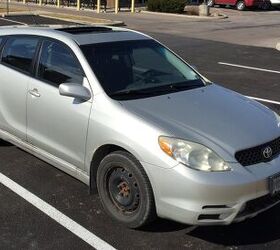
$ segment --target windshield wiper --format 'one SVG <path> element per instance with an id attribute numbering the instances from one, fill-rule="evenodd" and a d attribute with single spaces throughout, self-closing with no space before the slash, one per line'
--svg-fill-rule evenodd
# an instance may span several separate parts
<path id="1" fill-rule="evenodd" d="M 183 90 L 187 90 L 205 86 L 205 85 L 200 82 L 193 83 L 187 82 L 180 82 L 180 83 L 161 85 L 148 88 L 140 89 L 131 89 L 121 90 L 113 93 L 109 95 L 111 97 L 122 98 L 142 97 L 160 94 L 165 93 L 170 93 Z"/>
<path id="2" fill-rule="evenodd" d="M 187 82 L 181 82 L 183 83 L 170 84 L 168 85 L 170 89 L 181 90 L 187 90 L 199 87 L 203 87 L 204 85 L 200 83 L 193 83 L 191 84 Z"/>
<path id="3" fill-rule="evenodd" d="M 130 96 L 128 97 L 135 96 L 140 96 L 147 95 L 150 91 L 139 89 L 141 90 L 123 90 L 115 92 L 109 95 L 111 97 L 123 97 L 128 96 L 126 97 Z"/>
<path id="4" fill-rule="evenodd" d="M 153 87 L 144 89 L 142 89 L 142 91 L 155 93 L 162 92 L 171 92 L 183 90 L 187 90 L 199 87 L 201 87 L 206 86 L 200 82 L 202 81 L 197 82 L 197 81 L 192 82 L 188 81 L 183 81 L 185 82 L 180 82 L 167 84 Z"/>

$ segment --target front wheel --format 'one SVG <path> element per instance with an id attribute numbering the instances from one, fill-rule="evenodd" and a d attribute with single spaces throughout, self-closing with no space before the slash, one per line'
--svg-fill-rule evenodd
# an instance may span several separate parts
<path id="1" fill-rule="evenodd" d="M 138 160 L 129 153 L 121 151 L 116 151 L 106 156 L 101 162 L 97 172 L 97 186 L 99 195 L 105 211 L 113 218 L 131 228 L 139 228 L 153 221 L 156 217 L 154 198 L 152 188 L 148 178 L 142 166 Z"/>
<path id="2" fill-rule="evenodd" d="M 241 11 L 245 10 L 246 6 L 244 1 L 238 1 L 236 6 L 237 10 Z"/>

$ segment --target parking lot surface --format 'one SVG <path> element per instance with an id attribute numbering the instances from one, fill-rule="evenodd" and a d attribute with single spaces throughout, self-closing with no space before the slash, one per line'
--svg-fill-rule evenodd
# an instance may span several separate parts
<path id="1" fill-rule="evenodd" d="M 194 227 L 160 219 L 150 226 L 139 230 L 130 230 L 111 220 L 104 212 L 97 195 L 90 195 L 87 186 L 83 184 L 46 163 L 12 145 L 0 141 L 0 172 L 74 221 L 90 232 L 117 249 L 280 249 L 280 206 L 277 206 L 253 219 L 240 223 L 228 226 L 214 227 Z M 240 45 L 203 39 L 187 37 L 175 32 L 170 35 L 160 31 L 147 30 L 148 33 L 172 48 L 191 64 L 196 66 L 204 75 L 215 82 L 246 95 L 274 101 L 280 103 L 280 53 L 272 48 L 264 48 Z M 0 184 L 0 249 L 93 249 L 90 245 L 80 238 L 3 185 Z M 280 113 L 280 105 L 267 102 L 262 102 Z M 263 69 L 268 71 L 257 70 L 226 65 L 231 64 Z M 0 25 L 16 24 L 5 19 L 0 19 Z M 17 19 L 12 21 L 29 23 L 33 20 Z"/>
<path id="2" fill-rule="evenodd" d="M 54 25 L 58 24 L 63 25 L 73 25 L 78 23 L 54 19 L 52 18 L 42 17 L 42 16 L 30 14 L 31 15 L 14 15 L 1 18 L 0 19 L 0 26 L 11 25 Z"/>

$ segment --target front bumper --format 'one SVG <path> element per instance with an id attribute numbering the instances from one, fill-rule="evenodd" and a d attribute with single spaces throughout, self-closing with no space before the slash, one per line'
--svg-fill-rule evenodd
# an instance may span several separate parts
<path id="1" fill-rule="evenodd" d="M 154 191 L 157 213 L 159 217 L 165 218 L 188 224 L 197 225 L 225 225 L 237 221 L 241 221 L 247 218 L 252 217 L 265 210 L 277 204 L 280 200 L 279 196 L 270 196 L 268 184 L 268 177 L 280 172 L 280 156 L 269 163 L 264 163 L 253 165 L 248 167 L 244 167 L 237 163 L 230 164 L 232 171 L 211 173 L 193 170 L 181 164 L 171 169 L 160 168 L 146 163 L 142 163 L 148 174 Z"/>

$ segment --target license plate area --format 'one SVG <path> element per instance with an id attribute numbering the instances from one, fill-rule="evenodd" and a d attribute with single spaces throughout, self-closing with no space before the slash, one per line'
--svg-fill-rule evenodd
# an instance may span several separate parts
<path id="1" fill-rule="evenodd" d="M 270 177 L 269 177 L 268 181 L 270 194 L 273 195 L 279 194 L 280 190 L 280 173 L 275 175 L 274 175 Z"/>

